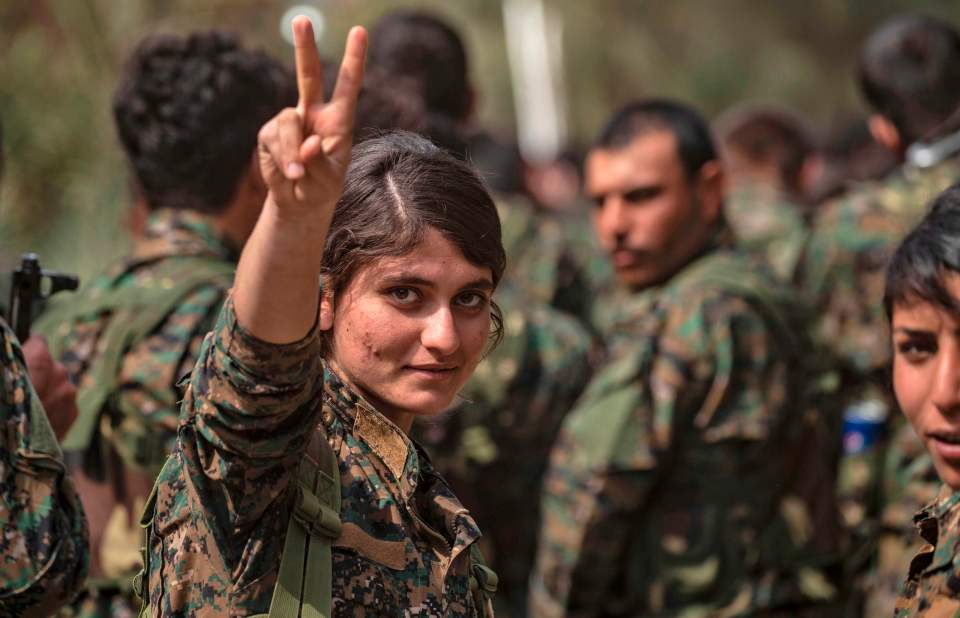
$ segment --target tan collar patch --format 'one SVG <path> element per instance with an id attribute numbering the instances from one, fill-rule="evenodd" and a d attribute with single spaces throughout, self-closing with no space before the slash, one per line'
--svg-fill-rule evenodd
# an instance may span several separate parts
<path id="1" fill-rule="evenodd" d="M 354 424 L 354 434 L 364 440 L 381 459 L 392 473 L 397 480 L 402 479 L 404 469 L 408 454 L 408 445 L 407 441 L 398 428 L 376 411 L 366 405 L 358 402 L 356 406 L 356 416 Z"/>

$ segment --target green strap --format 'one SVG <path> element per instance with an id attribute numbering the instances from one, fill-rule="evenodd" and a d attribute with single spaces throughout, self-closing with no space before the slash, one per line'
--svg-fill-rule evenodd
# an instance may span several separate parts
<path id="1" fill-rule="evenodd" d="M 339 515 L 341 499 L 338 461 L 325 437 L 320 439 L 321 445 L 320 462 L 313 462 L 307 457 L 300 466 L 295 507 L 289 523 L 277 580 L 268 614 L 269 618 L 330 618 L 332 614 L 332 542 L 340 536 L 341 524 Z"/>
<path id="2" fill-rule="evenodd" d="M 217 282 L 228 286 L 234 269 L 232 264 L 194 257 L 170 260 L 171 267 L 157 271 L 155 278 L 160 285 L 133 290 L 129 289 L 112 290 L 86 302 L 82 302 L 51 318 L 69 322 L 80 315 L 111 311 L 127 310 L 128 315 L 111 320 L 102 337 L 108 343 L 102 353 L 97 356 L 89 370 L 88 386 L 80 390 L 77 399 L 79 414 L 62 443 L 63 450 L 84 452 L 89 449 L 98 428 L 100 415 L 107 400 L 116 390 L 123 357 L 132 346 L 158 328 L 184 297 L 203 284 Z"/>

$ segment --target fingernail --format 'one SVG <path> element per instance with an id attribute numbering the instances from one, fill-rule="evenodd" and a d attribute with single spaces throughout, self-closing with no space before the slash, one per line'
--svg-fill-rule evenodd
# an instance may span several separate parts
<path id="1" fill-rule="evenodd" d="M 299 178 L 304 174 L 304 170 L 303 166 L 299 163 L 295 162 L 287 163 L 286 170 L 286 175 L 290 178 Z"/>

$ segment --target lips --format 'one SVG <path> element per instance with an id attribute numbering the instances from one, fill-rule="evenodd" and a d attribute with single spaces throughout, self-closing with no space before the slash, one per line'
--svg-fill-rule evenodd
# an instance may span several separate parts
<path id="1" fill-rule="evenodd" d="M 456 372 L 458 367 L 454 365 L 420 365 L 416 366 L 407 366 L 406 369 L 423 378 L 431 380 L 443 380 L 452 377 Z"/>
<path id="2" fill-rule="evenodd" d="M 933 432 L 928 432 L 927 436 L 933 449 L 945 460 L 949 460 L 960 465 L 960 431 L 937 431 Z"/>
<path id="3" fill-rule="evenodd" d="M 643 261 L 644 252 L 625 249 L 618 249 L 612 252 L 611 257 L 613 265 L 617 268 L 628 268 L 637 265 Z"/>

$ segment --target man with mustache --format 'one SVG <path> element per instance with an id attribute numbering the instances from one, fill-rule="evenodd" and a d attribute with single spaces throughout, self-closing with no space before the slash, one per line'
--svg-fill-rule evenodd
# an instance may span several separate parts
<path id="1" fill-rule="evenodd" d="M 595 204 L 593 219 L 598 238 L 610 256 L 625 295 L 609 342 L 610 356 L 562 427 L 544 484 L 541 537 L 531 587 L 531 616 L 673 616 L 695 610 L 705 615 L 834 615 L 842 596 L 837 568 L 838 524 L 833 484 L 834 454 L 825 445 L 835 441 L 820 411 L 807 400 L 815 371 L 804 364 L 811 351 L 794 295 L 761 263 L 738 252 L 722 213 L 724 176 L 708 128 L 696 111 L 673 101 L 650 100 L 631 103 L 614 114 L 594 144 L 586 162 L 586 191 Z"/>

